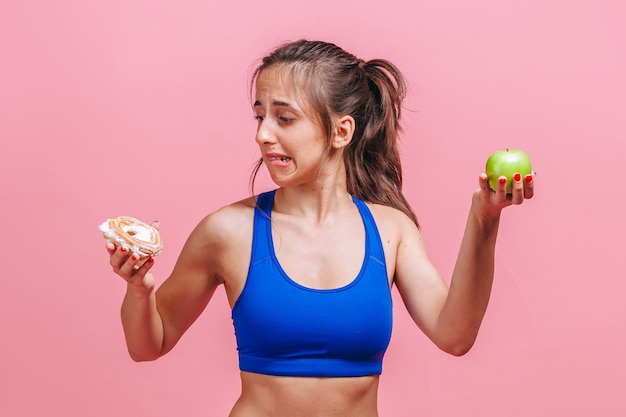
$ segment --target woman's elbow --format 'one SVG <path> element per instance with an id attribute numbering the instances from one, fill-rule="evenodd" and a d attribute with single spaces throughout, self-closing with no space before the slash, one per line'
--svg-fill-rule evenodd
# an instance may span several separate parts
<path id="1" fill-rule="evenodd" d="M 129 349 L 128 352 L 131 359 L 135 362 L 144 362 L 153 361 L 157 359 L 162 355 L 158 354 L 149 354 L 136 352 Z"/>
<path id="2" fill-rule="evenodd" d="M 458 340 L 436 343 L 439 349 L 451 355 L 459 357 L 463 356 L 469 352 L 473 346 L 475 342 L 476 338 L 469 338 L 464 340 Z"/>

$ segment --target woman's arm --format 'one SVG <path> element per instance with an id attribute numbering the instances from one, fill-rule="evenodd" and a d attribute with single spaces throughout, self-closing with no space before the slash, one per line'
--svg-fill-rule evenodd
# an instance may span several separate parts
<path id="1" fill-rule="evenodd" d="M 156 309 L 155 292 L 155 283 L 154 278 L 150 270 L 155 262 L 153 258 L 148 259 L 142 264 L 136 255 L 130 252 L 126 246 L 117 246 L 107 241 L 106 248 L 110 256 L 110 263 L 115 273 L 123 278 L 127 284 L 127 290 L 122 305 L 121 312 L 122 322 L 130 355 L 135 360 L 146 360 L 158 357 L 163 336 L 161 319 Z"/>
<path id="2" fill-rule="evenodd" d="M 479 179 L 480 189 L 474 193 L 471 207 L 461 245 L 449 289 L 428 258 L 421 235 L 416 228 L 410 229 L 405 228 L 398 249 L 396 271 L 396 283 L 407 308 L 412 317 L 429 338 L 443 350 L 454 355 L 461 355 L 467 352 L 474 343 L 488 304 L 493 280 L 495 248 L 501 210 L 512 204 L 521 204 L 524 199 L 531 198 L 534 193 L 532 181 L 520 180 L 514 182 L 513 195 L 507 198 L 503 183 L 495 192 L 490 190 L 484 173 Z"/>
<path id="3" fill-rule="evenodd" d="M 214 213 L 203 220 L 192 232 L 183 248 L 172 273 L 156 291 L 155 279 L 150 271 L 153 264 L 150 259 L 137 269 L 138 261 L 125 249 L 108 244 L 107 249 L 111 256 L 111 263 L 113 270 L 127 281 L 127 290 L 121 307 L 121 318 L 129 353 L 133 360 L 140 361 L 154 360 L 170 351 L 189 327 L 203 311 L 221 281 L 218 271 L 218 262 L 220 254 L 224 249 L 225 241 L 219 231 L 221 222 L 228 216 Z"/>

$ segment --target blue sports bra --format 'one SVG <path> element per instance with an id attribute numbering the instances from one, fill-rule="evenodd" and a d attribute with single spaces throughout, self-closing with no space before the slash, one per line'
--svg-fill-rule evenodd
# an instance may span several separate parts
<path id="1" fill-rule="evenodd" d="M 346 286 L 335 289 L 314 289 L 303 286 L 290 279 L 280 266 L 274 251 L 271 227 L 271 215 L 275 190 L 259 195 L 255 210 L 252 252 L 246 284 L 232 310 L 232 316 L 237 344 L 240 370 L 256 373 L 281 376 L 346 377 L 376 375 L 382 373 L 382 360 L 390 340 L 392 329 L 392 302 L 381 239 L 370 211 L 364 202 L 353 197 L 363 220 L 366 232 L 364 261 L 357 277 Z"/>

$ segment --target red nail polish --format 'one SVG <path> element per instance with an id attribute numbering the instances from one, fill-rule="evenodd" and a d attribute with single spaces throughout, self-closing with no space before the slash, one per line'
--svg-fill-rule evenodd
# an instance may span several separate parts
<path id="1" fill-rule="evenodd" d="M 499 178 L 499 180 L 498 180 L 500 184 L 506 184 L 507 181 L 506 178 L 502 177 L 503 178 Z"/>
<path id="2" fill-rule="evenodd" d="M 131 254 L 133 255 L 131 257 L 133 261 L 137 261 L 139 257 L 135 254 Z"/>
<path id="3" fill-rule="evenodd" d="M 150 257 L 149 260 L 150 263 L 154 263 L 155 261 L 154 257 Z"/>
<path id="4" fill-rule="evenodd" d="M 123 245 L 120 249 L 121 252 L 126 252 L 128 249 L 124 246 Z"/>
<path id="5" fill-rule="evenodd" d="M 516 182 L 521 180 L 521 175 L 520 173 L 516 173 L 514 176 L 514 179 Z"/>
<path id="6" fill-rule="evenodd" d="M 530 174 L 529 174 L 525 176 L 525 180 L 528 184 L 529 183 L 533 180 L 533 176 Z"/>

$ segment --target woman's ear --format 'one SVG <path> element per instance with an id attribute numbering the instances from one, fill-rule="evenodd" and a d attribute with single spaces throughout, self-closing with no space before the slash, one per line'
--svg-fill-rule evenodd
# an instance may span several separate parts
<path id="1" fill-rule="evenodd" d="M 341 149 L 346 147 L 351 141 L 354 133 L 355 127 L 355 122 L 352 116 L 347 115 L 338 119 L 336 126 L 334 130 L 331 142 L 332 147 L 336 149 Z"/>

